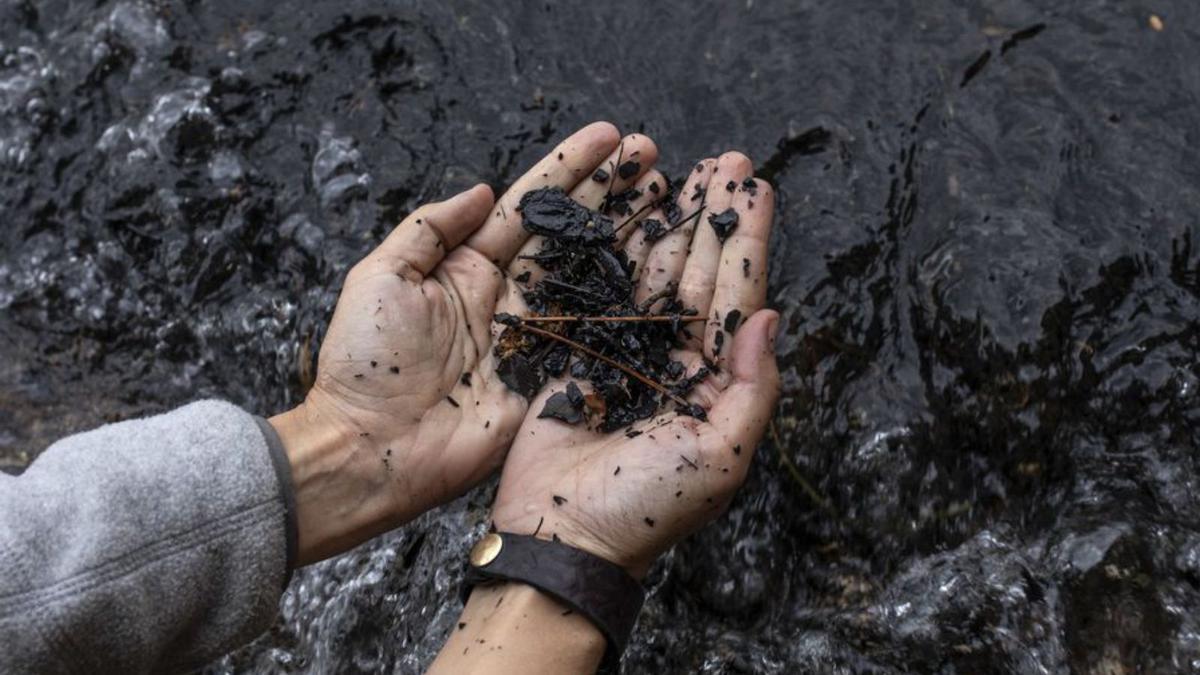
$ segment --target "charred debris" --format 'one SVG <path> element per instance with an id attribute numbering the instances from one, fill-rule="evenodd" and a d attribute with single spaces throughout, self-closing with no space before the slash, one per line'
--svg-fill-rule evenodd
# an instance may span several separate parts
<path id="1" fill-rule="evenodd" d="M 494 319 L 505 327 L 496 347 L 498 377 L 511 389 L 531 400 L 551 378 L 568 377 L 566 389 L 549 396 L 539 416 L 573 424 L 585 423 L 602 432 L 614 431 L 656 414 L 662 406 L 672 405 L 678 413 L 705 419 L 704 409 L 685 400 L 689 392 L 711 372 L 712 364 L 685 378 L 684 364 L 672 358 L 672 351 L 682 346 L 690 324 L 704 321 L 693 308 L 684 307 L 675 297 L 675 288 L 668 288 L 637 304 L 634 266 L 618 247 L 618 232 L 640 216 L 629 205 L 642 195 L 633 189 L 608 196 L 600 211 L 593 211 L 573 200 L 561 188 L 549 187 L 526 192 L 519 205 L 524 229 L 543 238 L 541 249 L 528 257 L 544 271 L 540 279 L 530 282 L 528 272 L 516 279 L 527 284 L 523 295 L 530 312 L 526 317 L 500 313 Z M 701 215 L 704 201 L 701 194 L 694 212 L 686 216 L 676 204 L 674 190 L 655 187 L 653 205 L 661 208 L 664 219 L 643 219 L 639 224 L 648 240 L 658 240 Z M 736 215 L 722 214 L 711 223 L 723 240 L 736 226 Z M 576 381 L 588 382 L 591 391 L 585 394 Z M 608 213 L 622 219 L 618 224 Z"/>

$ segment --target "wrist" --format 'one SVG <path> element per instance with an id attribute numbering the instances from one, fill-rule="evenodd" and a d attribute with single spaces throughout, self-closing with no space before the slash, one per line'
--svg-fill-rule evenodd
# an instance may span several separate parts
<path id="1" fill-rule="evenodd" d="M 380 472 L 367 458 L 374 454 L 367 439 L 344 420 L 306 401 L 295 408 L 267 419 L 281 440 L 290 468 L 296 507 L 298 543 L 297 563 L 302 566 L 321 560 L 348 549 L 374 535 L 396 526 L 404 517 L 396 513 L 394 495 L 387 483 L 387 471 Z"/>
<path id="2" fill-rule="evenodd" d="M 605 637 L 591 621 L 531 586 L 516 582 L 505 582 L 476 587 L 471 593 L 458 622 L 429 673 L 526 673 L 530 672 L 593 673 L 601 661 L 607 645 Z"/>
<path id="3" fill-rule="evenodd" d="M 485 535 L 471 549 L 463 587 L 469 591 L 499 583 L 518 583 L 530 586 L 587 619 L 605 637 L 606 645 L 604 660 L 609 667 L 616 667 L 630 638 L 645 598 L 644 588 L 619 566 L 579 548 L 527 535 L 498 532 Z"/>
<path id="4" fill-rule="evenodd" d="M 593 534 L 588 528 L 578 525 L 572 520 L 543 515 L 529 508 L 525 513 L 515 518 L 510 518 L 507 513 L 493 511 L 493 521 L 499 531 L 530 535 L 542 540 L 560 543 L 582 550 L 620 567 L 633 578 L 640 582 L 645 578 L 658 556 L 638 555 Z M 562 508 L 573 508 L 568 502 Z"/>

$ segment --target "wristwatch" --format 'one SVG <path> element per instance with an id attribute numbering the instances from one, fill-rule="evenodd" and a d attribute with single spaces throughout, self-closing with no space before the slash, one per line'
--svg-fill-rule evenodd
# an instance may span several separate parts
<path id="1" fill-rule="evenodd" d="M 471 552 L 464 585 L 463 602 L 475 585 L 511 581 L 527 584 L 551 596 L 572 610 L 590 619 L 605 636 L 608 644 L 600 672 L 616 672 L 644 601 L 645 593 L 640 583 L 617 565 L 580 549 L 531 536 L 508 533 L 489 533 L 477 542 Z"/>

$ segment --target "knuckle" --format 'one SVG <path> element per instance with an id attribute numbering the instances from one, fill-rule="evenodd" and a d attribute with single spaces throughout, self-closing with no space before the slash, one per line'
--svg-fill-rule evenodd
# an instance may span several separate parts
<path id="1" fill-rule="evenodd" d="M 432 203 L 427 203 L 420 206 L 409 215 L 409 220 L 415 223 L 419 223 L 423 224 L 428 222 L 432 216 L 437 202 Z"/>

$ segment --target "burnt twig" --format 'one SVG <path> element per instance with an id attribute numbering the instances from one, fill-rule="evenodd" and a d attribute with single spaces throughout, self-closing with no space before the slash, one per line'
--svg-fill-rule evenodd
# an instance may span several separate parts
<path id="1" fill-rule="evenodd" d="M 650 201 L 644 205 L 617 226 L 614 228 L 614 234 L 620 232 L 624 227 L 632 222 L 643 213 L 657 205 L 657 201 Z"/>
<path id="2" fill-rule="evenodd" d="M 693 316 L 667 315 L 623 316 L 565 316 L 535 316 L 517 317 L 523 322 L 539 323 L 564 322 L 685 322 L 707 321 L 707 317 Z"/>
<path id="3" fill-rule="evenodd" d="M 691 404 L 672 392 L 665 386 L 649 378 L 636 370 L 629 367 L 567 337 L 534 326 L 521 323 L 518 327 L 544 337 L 558 341 L 622 371 L 663 395 L 669 398 L 677 404 L 686 408 L 690 408 Z"/>

